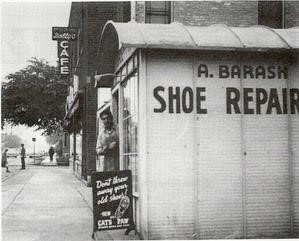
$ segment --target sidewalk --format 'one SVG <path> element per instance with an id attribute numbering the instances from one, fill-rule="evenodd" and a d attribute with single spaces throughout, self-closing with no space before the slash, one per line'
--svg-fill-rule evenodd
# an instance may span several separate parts
<path id="1" fill-rule="evenodd" d="M 140 240 L 138 234 L 135 234 L 135 231 L 131 231 L 128 235 L 124 235 L 124 234 L 126 230 L 124 229 L 119 229 L 119 230 L 99 231 L 95 233 L 95 240 Z M 83 181 L 82 180 L 82 185 L 79 185 L 76 187 L 78 192 L 79 192 L 82 197 L 87 203 L 91 210 L 92 210 L 92 189 L 91 187 L 87 187 Z"/>
<path id="2" fill-rule="evenodd" d="M 20 171 L 20 167 L 22 166 L 9 166 L 9 171 L 11 172 L 6 172 L 6 168 L 2 167 L 1 170 L 1 180 L 2 182 L 9 178 L 10 177 L 14 175 Z"/>
<path id="3" fill-rule="evenodd" d="M 49 166 L 42 166 L 28 165 L 25 170 L 19 170 L 18 165 L 9 176 L 2 180 L 2 236 L 4 241 L 15 241 L 19 240 L 26 241 L 38 241 L 42 240 L 53 241 L 84 241 L 91 240 L 93 225 L 92 200 L 92 190 L 81 181 L 75 177 L 71 170 L 67 167 Z M 128 236 L 124 235 L 125 229 L 121 230 L 102 231 L 96 233 L 96 240 L 134 240 L 139 239 L 133 230 Z M 5 173 L 5 168 L 1 174 Z"/>

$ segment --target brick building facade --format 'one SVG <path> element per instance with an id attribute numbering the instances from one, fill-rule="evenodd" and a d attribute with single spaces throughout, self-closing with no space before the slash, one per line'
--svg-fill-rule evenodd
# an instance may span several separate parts
<path id="1" fill-rule="evenodd" d="M 67 128 L 71 134 L 70 139 L 71 150 L 70 157 L 70 164 L 77 176 L 86 180 L 95 169 L 95 163 L 96 155 L 95 148 L 97 136 L 96 134 L 97 91 L 94 87 L 94 76 L 97 66 L 97 48 L 102 29 L 107 20 L 113 19 L 115 21 L 120 21 L 125 22 L 129 20 L 129 2 L 103 2 L 99 3 L 95 2 L 73 2 L 71 8 L 69 23 L 69 27 L 73 27 L 78 29 L 78 41 L 70 43 L 71 54 L 71 63 L 72 69 L 67 108 L 67 112 L 75 112 L 67 117 Z"/>
<path id="2" fill-rule="evenodd" d="M 192 25 L 201 26 L 208 26 L 212 24 L 224 24 L 229 26 L 242 27 L 257 25 L 259 24 L 259 5 L 261 1 L 204 1 L 200 2 L 196 1 L 174 1 L 171 5 L 171 22 L 178 22 L 188 26 Z M 299 6 L 298 1 L 273 1 L 281 4 L 281 10 L 283 15 L 282 24 L 282 28 L 288 28 L 298 26 L 298 8 Z M 135 19 L 137 23 L 145 23 L 145 14 L 146 3 L 143 1 L 139 1 L 132 3 L 135 10 Z M 274 16 L 276 15 L 275 9 L 272 8 Z"/>

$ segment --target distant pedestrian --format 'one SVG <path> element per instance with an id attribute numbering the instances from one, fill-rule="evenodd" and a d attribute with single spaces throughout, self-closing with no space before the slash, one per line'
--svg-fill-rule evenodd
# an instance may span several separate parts
<path id="1" fill-rule="evenodd" d="M 21 144 L 21 162 L 22 166 L 21 169 L 25 169 L 25 159 L 26 151 L 24 147 L 24 144 Z"/>
<path id="2" fill-rule="evenodd" d="M 10 172 L 8 168 L 7 155 L 7 153 L 8 149 L 4 149 L 6 150 L 2 153 L 2 167 L 6 167 L 6 172 Z"/>
<path id="3" fill-rule="evenodd" d="M 52 162 L 53 160 L 54 150 L 55 149 L 51 146 L 49 150 L 50 161 Z"/>

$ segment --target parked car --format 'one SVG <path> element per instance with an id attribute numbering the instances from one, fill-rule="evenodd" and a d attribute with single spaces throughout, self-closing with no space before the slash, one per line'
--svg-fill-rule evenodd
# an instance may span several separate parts
<path id="1" fill-rule="evenodd" d="M 17 158 L 18 156 L 18 154 L 14 153 L 7 153 L 7 157 L 9 158 L 14 157 L 12 158 Z"/>

